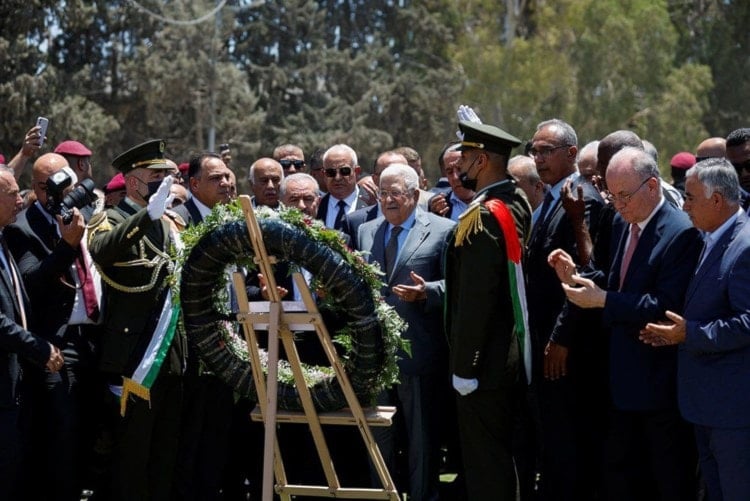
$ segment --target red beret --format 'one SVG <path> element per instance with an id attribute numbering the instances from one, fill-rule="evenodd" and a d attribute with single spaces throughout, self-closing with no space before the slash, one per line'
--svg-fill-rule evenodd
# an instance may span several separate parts
<path id="1" fill-rule="evenodd" d="M 0 164 L 5 164 L 5 159 L 4 155 L 0 154 Z"/>
<path id="2" fill-rule="evenodd" d="M 187 174 L 189 169 L 189 163 L 187 162 L 182 162 L 184 163 L 180 163 L 178 167 L 179 171 L 184 174 Z"/>
<path id="3" fill-rule="evenodd" d="M 120 172 L 113 177 L 107 184 L 104 189 L 105 193 L 110 193 L 114 191 L 124 190 L 126 187 L 125 182 L 124 175 Z"/>
<path id="4" fill-rule="evenodd" d="M 61 143 L 54 149 L 54 153 L 71 155 L 83 157 L 92 155 L 92 152 L 81 143 L 76 141 L 68 140 Z"/>
<path id="5" fill-rule="evenodd" d="M 686 152 L 680 152 L 671 157 L 670 165 L 673 169 L 686 170 L 692 167 L 696 162 L 696 158 L 692 153 Z"/>

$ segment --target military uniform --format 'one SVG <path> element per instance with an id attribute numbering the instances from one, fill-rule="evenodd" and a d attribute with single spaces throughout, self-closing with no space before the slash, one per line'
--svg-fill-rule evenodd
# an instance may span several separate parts
<path id="1" fill-rule="evenodd" d="M 163 218 L 152 221 L 146 208 L 125 197 L 119 205 L 94 218 L 89 225 L 89 249 L 104 282 L 104 333 L 101 346 L 100 369 L 110 376 L 110 384 L 113 390 L 132 377 L 154 335 L 168 289 L 167 278 L 173 271 L 168 252 L 173 242 L 171 237 L 172 225 Z M 178 331 L 172 338 L 157 376 L 149 390 L 139 396 L 126 397 L 123 415 L 118 424 L 113 461 L 112 497 L 123 499 L 168 499 L 177 448 L 182 390 L 181 379 L 186 351 L 184 335 Z M 163 142 L 151 141 L 133 148 L 119 157 L 112 163 L 126 174 L 134 168 L 167 169 L 163 161 Z"/>
<path id="2" fill-rule="evenodd" d="M 485 205 L 490 199 L 497 199 L 504 203 L 513 218 L 520 242 L 526 241 L 530 229 L 531 211 L 525 197 L 512 179 L 508 178 L 481 189 L 460 220 L 446 253 L 446 317 L 452 375 L 478 382 L 478 388 L 464 396 L 457 395 L 459 429 L 469 499 L 515 500 L 515 475 L 511 450 L 511 437 L 513 425 L 514 392 L 519 380 L 521 361 L 518 342 L 514 333 L 514 311 L 511 297 L 508 259 L 503 232 L 496 218 Z M 496 127 L 461 122 L 465 146 L 483 149 L 508 156 L 511 140 L 496 133 Z M 466 224 L 474 228 L 467 232 Z"/>

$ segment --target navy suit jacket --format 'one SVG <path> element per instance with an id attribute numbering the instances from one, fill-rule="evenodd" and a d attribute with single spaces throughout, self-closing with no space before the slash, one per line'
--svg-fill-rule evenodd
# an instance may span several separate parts
<path id="1" fill-rule="evenodd" d="M 686 339 L 679 347 L 678 370 L 678 390 L 680 409 L 686 419 L 699 425 L 724 428 L 750 427 L 750 225 L 744 212 L 731 227 L 718 240 L 694 275 L 688 287 L 685 303 Z"/>
<path id="2" fill-rule="evenodd" d="M 381 292 L 386 302 L 394 307 L 409 325 L 404 337 L 411 342 L 411 357 L 400 352 L 399 368 L 404 374 L 417 375 L 447 370 L 447 340 L 444 332 L 443 315 L 444 279 L 442 268 L 442 259 L 448 237 L 451 233 L 455 223 L 451 220 L 427 213 L 417 207 L 414 225 L 409 232 L 399 254 L 391 276 L 383 278 L 386 283 Z M 383 216 L 360 226 L 357 241 L 359 250 L 370 252 L 368 259 L 371 263 L 378 262 L 384 270 L 385 234 L 388 224 Z M 427 281 L 427 299 L 423 301 L 409 302 L 399 300 L 391 291 L 392 287 L 399 284 L 414 284 L 409 274 L 412 270 Z"/>
<path id="3" fill-rule="evenodd" d="M 692 225 L 684 212 L 665 202 L 642 231 L 623 283 L 622 290 L 618 290 L 620 269 L 629 227 L 619 214 L 614 217 L 611 249 L 614 253 L 604 287 L 608 291 L 602 315 L 604 325 L 610 329 L 610 386 L 613 403 L 620 410 L 640 411 L 676 408 L 676 379 L 677 347 L 653 347 L 638 340 L 640 330 L 648 323 L 666 320 L 665 310 L 681 313 L 687 286 L 692 276 L 702 245 L 700 234 Z"/>
<path id="4" fill-rule="evenodd" d="M 21 327 L 20 306 L 17 301 L 14 287 L 5 267 L 0 260 L 0 409 L 10 409 L 17 406 L 19 394 L 19 384 L 21 372 L 18 356 L 20 355 L 34 363 L 44 367 L 50 355 L 49 343 Z M 16 275 L 20 278 L 20 274 L 10 253 L 7 257 L 11 266 L 16 267 Z M 28 303 L 25 299 L 25 292 L 21 283 L 22 296 L 26 306 L 27 319 L 29 314 Z M 2 433 L 11 433 L 11 430 L 2 430 Z"/>

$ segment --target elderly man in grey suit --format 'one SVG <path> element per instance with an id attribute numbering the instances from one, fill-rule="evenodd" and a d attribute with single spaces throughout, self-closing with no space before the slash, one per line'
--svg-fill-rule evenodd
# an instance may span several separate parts
<path id="1" fill-rule="evenodd" d="M 438 409 L 446 407 L 440 399 L 447 395 L 439 389 L 446 387 L 448 378 L 447 345 L 442 323 L 442 307 L 444 292 L 442 257 L 448 236 L 454 225 L 452 221 L 418 209 L 419 181 L 416 173 L 409 165 L 393 164 L 385 169 L 380 176 L 380 202 L 383 216 L 360 226 L 357 236 L 358 249 L 370 252 L 369 261 L 379 263 L 385 274 L 382 293 L 387 303 L 393 306 L 409 325 L 405 335 L 411 345 L 411 357 L 403 352 L 399 361 L 400 381 L 388 394 L 388 403 L 396 405 L 401 416 L 391 428 L 378 430 L 375 437 L 392 471 L 396 451 L 400 446 L 407 451 L 409 478 L 409 498 L 424 500 L 437 499 L 439 480 L 439 435 Z M 407 443 L 399 444 L 395 441 L 399 434 L 398 426 L 403 426 Z"/>

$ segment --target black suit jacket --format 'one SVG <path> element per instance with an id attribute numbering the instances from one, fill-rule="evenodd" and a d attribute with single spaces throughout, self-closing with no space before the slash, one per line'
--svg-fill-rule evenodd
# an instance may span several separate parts
<path id="1" fill-rule="evenodd" d="M 12 253 L 18 264 L 32 307 L 42 314 L 29 316 L 29 327 L 36 333 L 61 348 L 65 345 L 63 337 L 74 304 L 76 291 L 74 287 L 75 281 L 70 270 L 78 254 L 78 250 L 57 237 L 56 225 L 49 223 L 38 204 L 33 204 L 19 215 L 15 223 L 7 227 L 4 232 Z"/>
<path id="2" fill-rule="evenodd" d="M 318 208 L 317 218 L 325 223 L 327 215 L 329 200 L 331 198 L 331 194 L 329 193 L 322 197 L 322 198 Z M 355 210 L 364 208 L 368 206 L 362 199 L 358 197 L 355 206 Z M 352 242 L 353 242 L 357 239 L 353 237 Z M 353 236 L 356 237 L 356 235 Z"/>
<path id="3" fill-rule="evenodd" d="M 201 215 L 199 210 L 196 205 L 192 196 L 188 201 L 172 210 L 183 218 L 184 221 L 188 226 L 202 222 L 203 219 Z"/>
<path id="4" fill-rule="evenodd" d="M 49 344 L 41 338 L 22 328 L 21 323 L 20 306 L 17 301 L 14 287 L 7 269 L 0 260 L 0 408 L 9 409 L 18 406 L 19 384 L 21 373 L 18 356 L 20 355 L 39 366 L 44 366 L 49 358 L 50 354 Z M 20 278 L 20 272 L 17 268 L 10 252 L 7 257 L 11 266 L 16 267 L 16 275 Z M 24 302 L 28 305 L 22 283 L 20 285 Z M 3 429 L 2 433 L 11 432 Z M 26 308 L 27 316 L 30 310 Z"/>
<path id="5" fill-rule="evenodd" d="M 534 226 L 525 256 L 524 267 L 530 331 L 534 348 L 543 351 L 565 303 L 565 296 L 554 270 L 547 263 L 547 258 L 552 251 L 559 248 L 564 250 L 577 261 L 578 256 L 574 229 L 559 199 L 548 211 L 548 215 L 543 221 L 538 220 Z M 572 193 L 576 193 L 577 187 L 582 185 L 586 211 L 586 221 L 591 235 L 596 235 L 597 229 L 594 223 L 599 221 L 599 214 L 603 206 L 603 200 L 595 188 L 580 175 L 572 184 Z M 571 340 L 557 339 L 556 341 L 567 346 Z"/>

